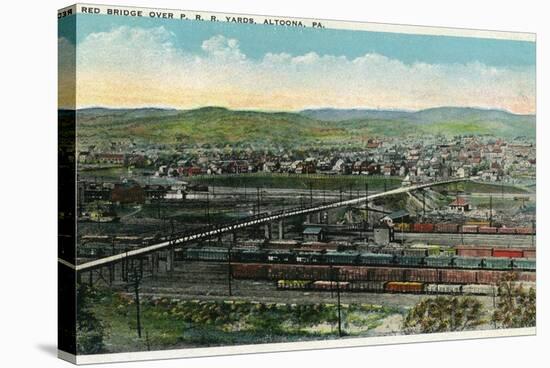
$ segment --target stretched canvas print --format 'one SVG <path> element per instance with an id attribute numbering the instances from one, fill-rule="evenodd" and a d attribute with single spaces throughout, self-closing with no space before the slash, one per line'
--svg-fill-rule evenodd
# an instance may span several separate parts
<path id="1" fill-rule="evenodd" d="M 59 357 L 77 363 L 118 361 L 534 334 L 536 317 L 536 255 L 535 34 L 171 10 L 77 4 L 58 12 L 59 82 Z"/>

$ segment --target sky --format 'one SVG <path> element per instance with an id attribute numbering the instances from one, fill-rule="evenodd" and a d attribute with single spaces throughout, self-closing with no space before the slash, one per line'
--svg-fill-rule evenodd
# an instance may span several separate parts
<path id="1" fill-rule="evenodd" d="M 186 109 L 207 106 L 221 106 L 234 109 L 292 111 L 310 108 L 366 108 L 416 110 L 441 106 L 462 106 L 503 109 L 514 113 L 535 114 L 535 42 L 521 41 L 342 30 L 170 20 L 77 14 L 76 35 L 72 32 L 75 16 L 61 19 L 59 28 L 60 84 L 67 83 L 74 64 L 63 62 L 76 53 L 77 86 L 76 103 L 78 108 L 95 106 L 114 107 L 169 107 Z M 60 106 L 71 104 L 60 96 Z"/>

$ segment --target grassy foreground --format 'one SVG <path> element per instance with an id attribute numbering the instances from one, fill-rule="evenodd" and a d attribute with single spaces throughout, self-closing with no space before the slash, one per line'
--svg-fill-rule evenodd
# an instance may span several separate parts
<path id="1" fill-rule="evenodd" d="M 338 334 L 337 327 L 337 306 L 333 304 L 309 304 L 303 305 L 275 303 L 257 303 L 245 301 L 187 301 L 164 298 L 142 298 L 141 303 L 142 338 L 137 338 L 136 309 L 134 298 L 122 293 L 104 293 L 93 304 L 92 311 L 105 327 L 106 333 L 104 339 L 107 352 L 137 351 L 225 345 L 300 341 L 307 340 L 336 338 Z M 347 336 L 360 336 L 381 324 L 384 318 L 400 312 L 391 308 L 366 304 L 342 305 L 342 327 Z"/>

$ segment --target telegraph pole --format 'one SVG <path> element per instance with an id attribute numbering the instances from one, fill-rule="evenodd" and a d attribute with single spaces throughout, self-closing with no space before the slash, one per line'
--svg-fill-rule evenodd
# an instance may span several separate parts
<path id="1" fill-rule="evenodd" d="M 490 205 L 489 222 L 489 226 L 492 227 L 493 221 L 492 222 L 493 217 L 492 206 L 493 208 L 492 199 L 492 194 L 490 197 Z"/>
<path id="2" fill-rule="evenodd" d="M 337 297 L 337 301 L 338 321 L 338 331 L 339 337 L 342 337 L 341 318 L 341 303 L 340 294 L 339 275 L 339 269 L 338 267 L 336 274 L 336 281 Z"/>
<path id="3" fill-rule="evenodd" d="M 133 284 L 135 296 L 136 312 L 136 317 L 137 329 L 138 337 L 141 338 L 141 319 L 140 312 L 141 314 L 140 307 L 139 287 L 142 277 L 142 261 L 140 258 L 139 271 L 136 267 L 132 259 L 132 269 L 130 275 L 130 279 L 129 281 Z"/>
<path id="4" fill-rule="evenodd" d="M 229 296 L 232 296 L 232 274 L 231 255 L 231 251 L 235 241 L 236 241 L 236 232 L 235 232 L 233 233 L 232 234 L 232 238 L 228 248 L 228 292 Z"/>
<path id="5" fill-rule="evenodd" d="M 260 193 L 260 189 L 259 187 L 255 188 L 257 189 L 257 211 L 259 215 L 260 213 L 261 200 Z"/>
<path id="6" fill-rule="evenodd" d="M 365 204 L 365 231 L 369 230 L 368 229 L 369 212 L 368 203 L 369 190 L 368 185 L 368 181 L 366 181 L 365 184 L 365 199 L 366 197 Z"/>

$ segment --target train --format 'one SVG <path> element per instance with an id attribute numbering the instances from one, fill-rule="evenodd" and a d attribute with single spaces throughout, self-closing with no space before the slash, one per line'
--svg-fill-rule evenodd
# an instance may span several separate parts
<path id="1" fill-rule="evenodd" d="M 321 265 L 301 265 L 254 263 L 231 263 L 231 276 L 237 279 L 268 280 L 274 281 L 281 280 L 335 281 L 348 282 L 411 282 L 446 284 L 488 284 L 496 285 L 504 278 L 510 276 L 511 271 L 497 270 L 452 269 L 392 267 L 372 266 L 343 266 Z M 536 282 L 536 272 L 517 270 L 512 272 L 516 280 L 522 282 Z"/>
<path id="2" fill-rule="evenodd" d="M 478 225 L 474 225 L 466 224 L 462 225 L 454 223 L 395 223 L 393 227 L 395 231 L 404 232 L 431 233 L 453 233 L 476 234 L 508 234 L 531 235 L 536 234 L 536 229 L 533 227 L 501 227 Z"/>
<path id="3" fill-rule="evenodd" d="M 417 294 L 421 293 L 426 294 L 477 295 L 483 295 L 494 296 L 498 295 L 498 288 L 496 285 L 478 284 L 444 284 L 413 282 L 387 281 L 340 282 L 332 281 L 284 280 L 277 280 L 276 285 L 278 290 L 302 290 L 325 291 L 333 291 L 337 290 L 349 292 L 409 293 Z M 521 284 L 524 289 L 536 288 L 535 282 L 522 282 L 515 285 Z"/>
<path id="4" fill-rule="evenodd" d="M 396 252 L 392 254 L 384 253 L 368 253 L 356 251 L 333 251 L 273 250 L 254 248 L 241 248 L 233 249 L 209 247 L 188 247 L 178 251 L 176 259 L 191 261 L 205 261 L 247 263 L 274 263 L 320 265 L 346 265 L 436 268 L 480 269 L 497 270 L 517 270 L 534 271 L 536 267 L 536 260 L 529 258 L 513 258 L 486 256 L 482 257 L 453 255 L 429 255 L 429 250 L 425 249 L 405 248 L 395 248 Z"/>

